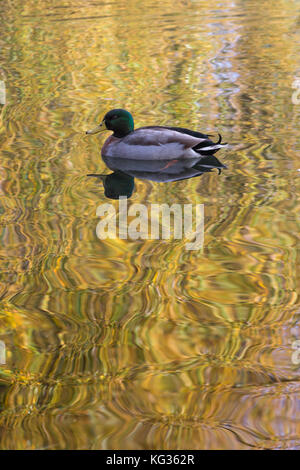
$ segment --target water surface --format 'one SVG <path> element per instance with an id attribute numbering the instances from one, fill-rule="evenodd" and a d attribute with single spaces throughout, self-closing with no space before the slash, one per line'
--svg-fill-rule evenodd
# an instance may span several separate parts
<path id="1" fill-rule="evenodd" d="M 0 105 L 1 183 L 1 282 L 0 339 L 6 345 L 6 363 L 0 369 L 0 449 L 201 449 L 300 448 L 299 407 L 299 364 L 292 363 L 293 341 L 300 340 L 298 252 L 299 240 L 299 137 L 300 105 L 292 104 L 293 82 L 300 77 L 299 52 L 300 2 L 288 0 L 189 1 L 121 0 L 104 1 L 12 0 L 0 4 L 0 78 L 6 85 L 6 105 Z M 119 106 L 132 111 L 137 126 L 157 124 L 187 127 L 209 133 L 220 132 L 230 146 L 217 155 L 229 168 L 219 176 L 215 173 L 179 182 L 165 184 L 136 179 L 137 189 L 129 203 L 205 204 L 205 233 L 203 250 L 185 251 L 183 240 L 98 240 L 96 208 L 106 201 L 102 185 L 85 174 L 109 172 L 99 156 L 105 137 L 84 137 L 85 130 L 96 125 L 108 110 Z"/>

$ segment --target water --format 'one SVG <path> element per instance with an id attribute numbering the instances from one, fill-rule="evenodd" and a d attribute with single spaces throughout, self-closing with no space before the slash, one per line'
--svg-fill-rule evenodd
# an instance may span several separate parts
<path id="1" fill-rule="evenodd" d="M 81 1 L 12 0 L 0 3 L 1 95 L 6 104 L 0 105 L 1 179 L 1 282 L 0 339 L 5 347 L 5 363 L 0 365 L 0 449 L 202 449 L 299 448 L 299 364 L 293 355 L 296 340 L 300 340 L 298 251 L 299 231 L 299 132 L 300 104 L 293 104 L 293 83 L 300 78 L 299 53 L 300 1 L 281 0 L 191 1 Z M 132 111 L 137 127 L 154 124 L 180 126 L 210 133 L 220 132 L 230 146 L 217 155 L 228 167 L 220 176 L 216 173 L 174 183 L 158 183 L 138 179 L 130 203 L 205 204 L 204 247 L 199 251 L 185 251 L 182 240 L 98 240 L 96 208 L 107 200 L 100 182 L 85 176 L 89 173 L 110 173 L 99 156 L 105 137 L 85 137 L 84 131 L 96 125 L 108 110 L 119 106 Z"/>

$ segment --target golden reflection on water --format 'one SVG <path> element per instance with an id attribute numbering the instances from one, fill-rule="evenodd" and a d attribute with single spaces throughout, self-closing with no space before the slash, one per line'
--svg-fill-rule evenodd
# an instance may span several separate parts
<path id="1" fill-rule="evenodd" d="M 299 56 L 299 3 L 286 0 L 219 1 L 213 5 L 207 1 L 82 1 L 12 0 L 2 3 L 0 80 L 5 81 L 7 104 L 0 107 L 1 177 L 1 283 L 0 340 L 6 344 L 6 363 L 0 367 L 0 449 L 202 449 L 299 448 L 299 365 L 292 363 L 292 342 L 300 338 L 297 260 L 299 233 L 299 106 L 292 104 L 293 81 L 300 77 Z M 85 177 L 87 173 L 108 171 L 100 158 L 100 148 L 105 138 L 85 138 L 84 131 L 113 107 L 124 107 L 133 113 L 137 125 L 170 124 L 210 132 L 218 130 L 231 145 L 219 157 L 230 168 L 220 176 L 211 173 L 188 181 L 163 184 L 139 180 L 130 203 L 205 203 L 205 237 L 203 251 L 185 251 L 183 241 L 99 240 L 96 236 L 96 207 L 106 201 L 100 184 Z"/>

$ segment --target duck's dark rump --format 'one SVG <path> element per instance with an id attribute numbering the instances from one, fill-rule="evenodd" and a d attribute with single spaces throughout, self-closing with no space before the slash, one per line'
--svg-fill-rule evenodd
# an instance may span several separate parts
<path id="1" fill-rule="evenodd" d="M 163 128 L 179 132 L 183 134 L 187 134 L 197 138 L 206 139 L 206 140 L 200 143 L 193 147 L 193 150 L 202 155 L 212 155 L 222 148 L 222 147 L 227 145 L 226 143 L 222 143 L 222 136 L 218 133 L 219 138 L 217 142 L 214 142 L 209 138 L 213 136 L 209 134 L 204 134 L 199 132 L 179 127 L 165 127 Z"/>
<path id="2" fill-rule="evenodd" d="M 222 148 L 222 147 L 227 145 L 227 143 L 222 143 L 222 136 L 218 133 L 219 138 L 217 142 L 214 142 L 209 139 L 205 141 L 200 143 L 193 147 L 193 150 L 202 155 L 212 155 Z"/>

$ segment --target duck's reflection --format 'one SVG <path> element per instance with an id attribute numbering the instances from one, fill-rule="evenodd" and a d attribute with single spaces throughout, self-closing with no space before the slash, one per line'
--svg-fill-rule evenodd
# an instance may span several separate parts
<path id="1" fill-rule="evenodd" d="M 113 170 L 113 174 L 105 175 L 91 174 L 87 176 L 93 176 L 102 180 L 104 187 L 106 197 L 112 199 L 117 199 L 122 196 L 130 198 L 134 189 L 134 178 L 150 180 L 157 182 L 173 182 L 200 176 L 204 173 L 217 169 L 220 173 L 222 169 L 227 168 L 215 156 L 211 155 L 197 159 L 163 160 L 137 160 L 112 157 L 102 157 L 107 167 Z"/>
<path id="2" fill-rule="evenodd" d="M 90 174 L 86 176 L 92 176 L 100 179 L 103 183 L 105 196 L 111 199 L 118 199 L 122 196 L 129 198 L 131 197 L 134 189 L 134 177 L 131 176 L 120 171 L 116 171 L 108 175 Z"/>

